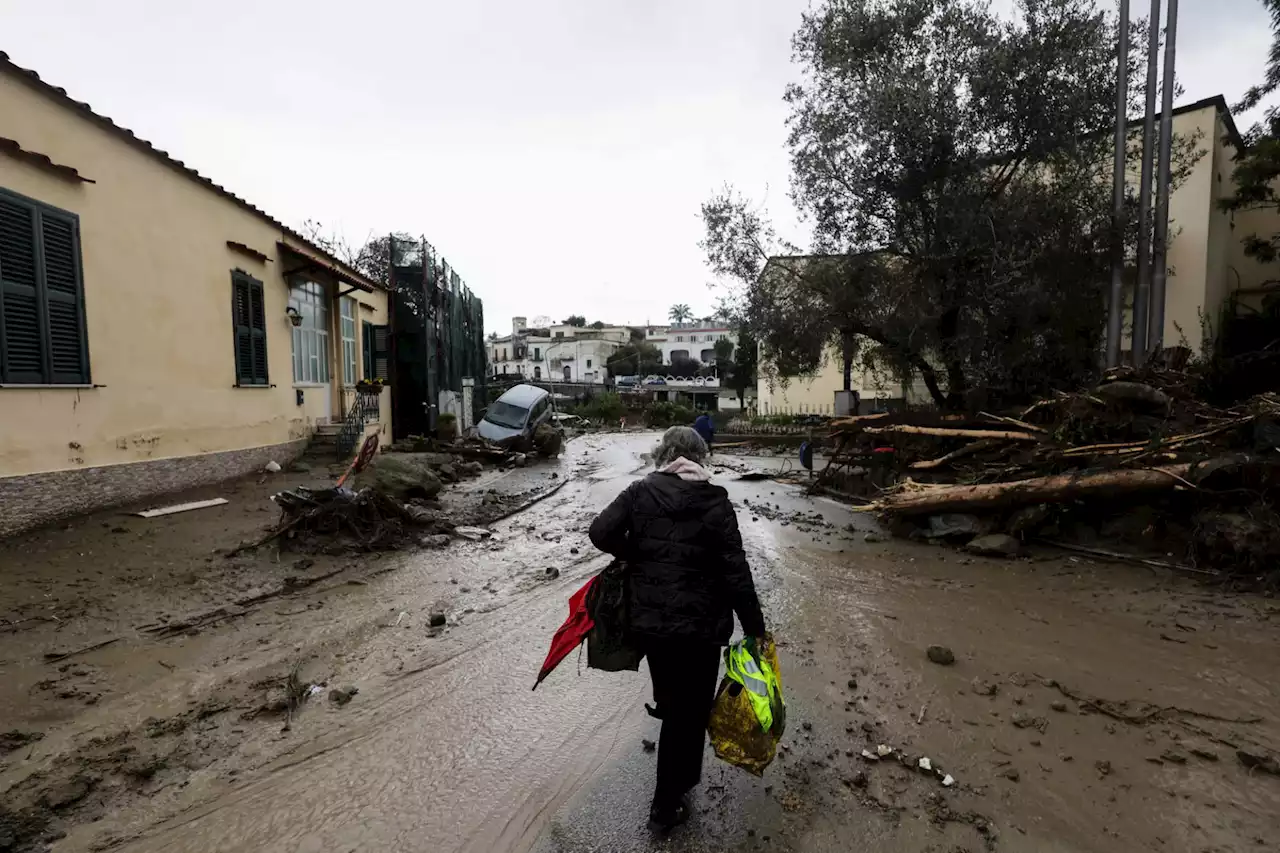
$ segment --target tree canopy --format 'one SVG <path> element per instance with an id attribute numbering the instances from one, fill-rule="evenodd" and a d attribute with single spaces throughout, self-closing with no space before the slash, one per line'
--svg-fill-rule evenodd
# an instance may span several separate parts
<path id="1" fill-rule="evenodd" d="M 812 243 L 806 252 L 778 240 L 764 211 L 729 187 L 703 204 L 704 250 L 714 271 L 739 283 L 734 307 L 760 339 L 764 360 L 759 370 L 772 380 L 815 372 L 832 350 L 845 360 L 846 380 L 854 361 L 891 372 L 903 380 L 921 379 L 936 403 L 953 408 L 983 404 L 988 397 L 1020 397 L 1079 382 L 1095 370 L 1104 329 L 1111 240 L 1111 150 L 1114 119 L 1116 20 L 1089 0 L 1020 0 L 1015 16 L 999 18 L 982 0 L 818 0 L 792 39 L 802 79 L 787 90 L 792 199 L 812 228 Z M 1138 23 L 1129 60 L 1130 79 L 1140 83 L 1145 23 Z M 1174 143 L 1174 184 L 1184 177 L 1195 139 Z M 1126 245 L 1136 244 L 1136 204 L 1131 200 L 1124 225 Z M 1131 114 L 1141 113 L 1140 85 L 1131 87 Z"/>
<path id="2" fill-rule="evenodd" d="M 562 322 L 566 325 L 580 328 L 586 326 L 587 322 L 585 317 L 580 315 L 571 315 Z"/>
<path id="3" fill-rule="evenodd" d="M 686 304 L 675 304 L 669 310 L 669 319 L 676 323 L 683 323 L 693 318 L 693 310 Z"/>
<path id="4" fill-rule="evenodd" d="M 1275 190 L 1275 182 L 1280 176 L 1280 106 L 1272 102 L 1265 110 L 1262 119 L 1246 133 L 1247 150 L 1238 153 L 1235 175 L 1235 193 L 1221 202 L 1222 207 L 1229 211 L 1256 209 L 1280 210 L 1280 197 Z M 1262 82 L 1249 89 L 1234 109 L 1241 112 L 1256 108 L 1272 97 L 1280 88 L 1280 0 L 1261 0 L 1271 16 L 1273 37 Z M 1263 263 L 1273 264 L 1280 260 L 1280 233 L 1247 233 L 1243 238 L 1246 254 Z"/>

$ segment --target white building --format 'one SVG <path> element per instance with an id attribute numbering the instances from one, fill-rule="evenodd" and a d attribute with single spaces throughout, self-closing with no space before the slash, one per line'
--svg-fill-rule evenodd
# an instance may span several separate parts
<path id="1" fill-rule="evenodd" d="M 702 323 L 683 323 L 655 329 L 647 337 L 647 341 L 661 350 L 663 363 L 669 365 L 677 360 L 688 359 L 696 360 L 704 364 L 714 364 L 716 359 L 714 346 L 717 341 L 728 340 L 737 348 L 737 333 L 728 326 Z"/>
<path id="2" fill-rule="evenodd" d="M 557 324 L 542 328 L 529 328 L 525 317 L 514 317 L 511 335 L 490 338 L 487 345 L 491 377 L 516 376 L 531 380 L 602 384 L 607 380 L 606 361 L 618 348 L 630 340 L 632 331 L 627 327 L 609 326 L 597 328 Z"/>

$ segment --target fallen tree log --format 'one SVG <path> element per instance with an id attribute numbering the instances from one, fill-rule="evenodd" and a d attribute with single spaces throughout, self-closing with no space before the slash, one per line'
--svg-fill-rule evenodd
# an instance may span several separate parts
<path id="1" fill-rule="evenodd" d="M 892 425 L 881 427 L 865 427 L 862 432 L 873 435 L 894 433 L 932 436 L 950 438 L 993 439 L 1039 442 L 1043 440 L 1043 436 L 1022 432 L 987 429 L 974 429 L 903 425 Z"/>
<path id="2" fill-rule="evenodd" d="M 942 466 L 954 460 L 998 446 L 1001 441 L 993 439 L 984 439 L 965 445 L 942 456 L 933 459 L 914 462 L 908 466 L 910 470 L 931 470 Z"/>
<path id="3" fill-rule="evenodd" d="M 917 515 L 947 512 L 976 512 L 1000 510 L 1035 504 L 1061 502 L 1067 500 L 1099 496 L 1113 496 L 1134 492 L 1165 489 L 1184 484 L 1190 465 L 1177 465 L 1160 468 L 1115 470 L 1098 472 L 1056 475 L 1006 482 L 937 488 L 916 492 L 904 492 L 884 498 L 866 509 L 883 511 L 896 515 Z"/>

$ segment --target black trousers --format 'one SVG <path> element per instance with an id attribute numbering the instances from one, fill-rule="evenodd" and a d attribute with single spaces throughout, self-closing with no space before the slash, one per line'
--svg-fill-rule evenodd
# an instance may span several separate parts
<path id="1" fill-rule="evenodd" d="M 700 779 L 707 727 L 716 689 L 721 651 L 720 646 L 692 641 L 653 639 L 640 643 L 649 663 L 658 717 L 662 720 L 657 765 L 657 780 L 653 804 L 659 808 L 670 808 L 679 802 L 680 797 L 697 785 Z"/>

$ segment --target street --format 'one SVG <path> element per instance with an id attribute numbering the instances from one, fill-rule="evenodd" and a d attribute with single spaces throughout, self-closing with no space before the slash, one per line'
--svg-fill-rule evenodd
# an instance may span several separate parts
<path id="1" fill-rule="evenodd" d="M 644 468 L 656 433 L 577 437 L 556 464 L 511 473 L 516 480 L 568 480 L 552 496 L 494 525 L 492 539 L 382 558 L 384 572 L 316 593 L 325 606 L 219 625 L 194 636 L 90 653 L 84 665 L 132 670 L 159 659 L 172 674 L 112 695 L 63 722 L 31 751 L 46 773 L 65 765 L 76 745 L 171 714 L 188 714 L 161 769 L 123 784 L 89 760 L 88 807 L 51 849 L 145 851 L 536 851 L 540 853 L 647 850 L 944 851 L 967 850 L 1241 850 L 1273 846 L 1280 779 L 1246 771 L 1232 747 L 1260 752 L 1280 746 L 1274 659 L 1280 609 L 1266 600 L 1222 594 L 1143 570 L 1050 555 L 1015 562 L 972 558 L 938 547 L 883 540 L 872 518 L 772 481 L 746 482 L 712 462 L 735 505 L 767 619 L 778 640 L 790 715 L 783 749 L 762 780 L 721 763 L 708 751 L 691 823 L 663 841 L 644 828 L 656 756 L 641 747 L 659 728 L 646 714 L 647 673 L 596 673 L 571 655 L 535 693 L 529 690 L 570 594 L 607 562 L 585 539 L 591 517 Z M 302 661 L 305 677 L 359 688 L 348 704 L 324 701 L 323 690 L 287 721 L 239 712 L 260 700 L 247 684 L 288 661 Z M 926 756 L 957 780 L 948 790 L 913 766 Z M 15 757 L 2 766 L 5 787 L 33 785 Z M 859 757 L 882 743 L 910 755 L 910 763 Z M 937 643 L 954 651 L 954 665 L 932 663 L 924 651 Z M 448 616 L 444 631 L 428 630 L 430 612 Z M 125 741 L 145 752 L 146 737 Z"/>

